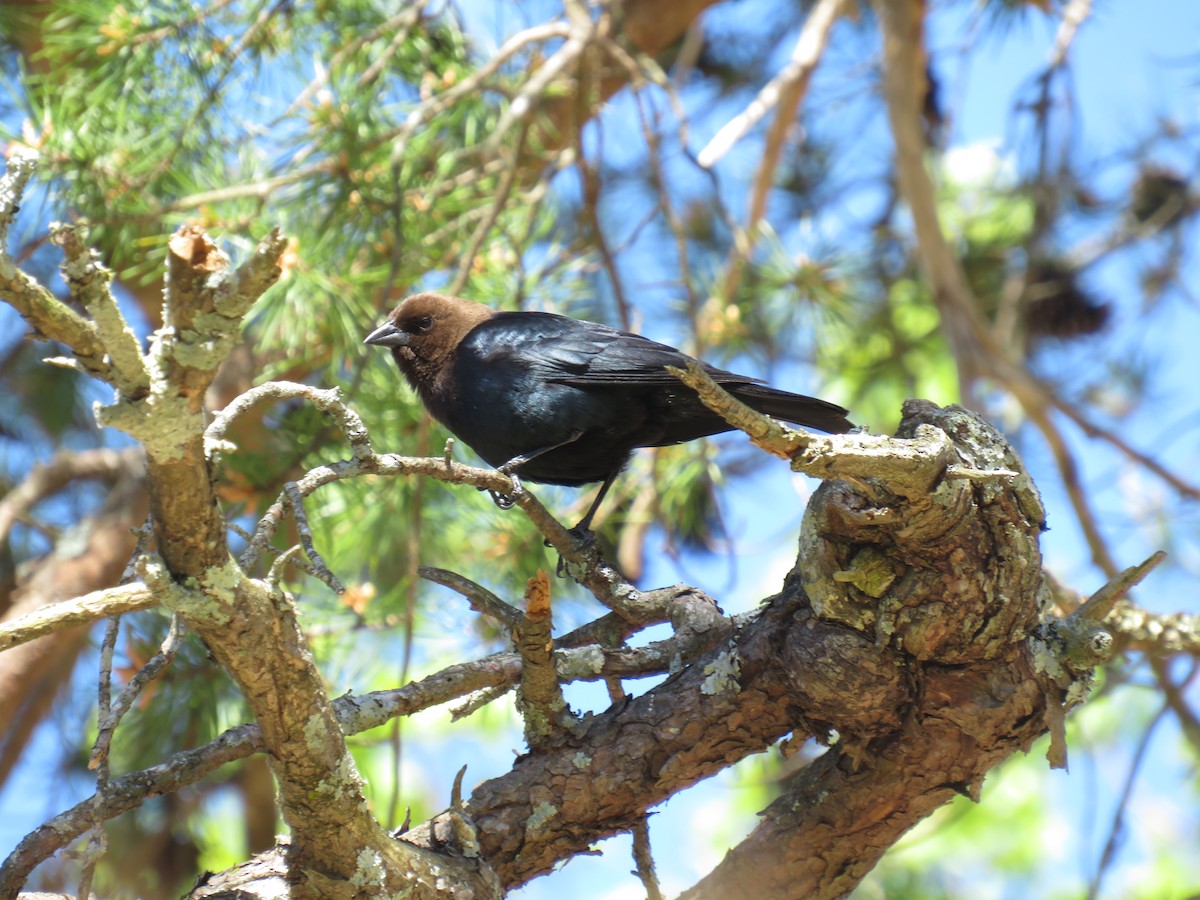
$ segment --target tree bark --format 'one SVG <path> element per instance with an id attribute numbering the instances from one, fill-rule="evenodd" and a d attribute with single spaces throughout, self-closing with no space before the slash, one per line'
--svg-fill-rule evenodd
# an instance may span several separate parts
<path id="1" fill-rule="evenodd" d="M 847 894 L 906 830 L 959 792 L 978 800 L 987 771 L 1046 732 L 1065 685 L 1049 677 L 1030 639 L 1053 625 L 1043 619 L 1045 591 L 1038 547 L 1044 512 L 1035 489 L 1001 434 L 965 410 L 910 402 L 897 438 L 857 435 L 799 441 L 793 466 L 848 477 L 821 485 L 806 514 L 797 565 L 778 594 L 745 620 L 713 617 L 712 651 L 641 696 L 627 698 L 519 759 L 509 773 L 478 786 L 464 807 L 447 811 L 404 835 L 403 840 L 438 853 L 458 845 L 465 819 L 478 839 L 478 851 L 507 889 L 524 883 L 603 838 L 633 829 L 653 806 L 711 774 L 790 735 L 789 747 L 811 736 L 830 745 L 764 813 L 761 825 L 686 896 L 697 898 L 839 897 Z M 256 882 L 245 868 L 229 874 L 245 892 Z M 251 864 L 261 872 L 277 864 L 269 853 Z M 232 897 L 221 889 L 196 896 Z"/>

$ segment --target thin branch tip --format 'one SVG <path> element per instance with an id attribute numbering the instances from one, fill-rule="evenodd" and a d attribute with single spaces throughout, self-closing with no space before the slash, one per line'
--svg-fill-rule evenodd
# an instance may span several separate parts
<path id="1" fill-rule="evenodd" d="M 1117 601 L 1131 589 L 1142 581 L 1159 565 L 1168 557 L 1164 550 L 1157 550 L 1141 563 L 1127 568 L 1109 581 L 1092 595 L 1077 609 L 1068 616 L 1068 621 L 1101 623 L 1112 610 Z"/>

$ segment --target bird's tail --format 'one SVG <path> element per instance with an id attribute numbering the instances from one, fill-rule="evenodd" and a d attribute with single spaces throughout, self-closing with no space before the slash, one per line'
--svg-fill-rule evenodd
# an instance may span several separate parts
<path id="1" fill-rule="evenodd" d="M 847 410 L 835 404 L 816 398 L 796 394 L 757 384 L 723 385 L 730 393 L 757 411 L 788 422 L 830 433 L 845 433 L 855 426 L 846 418 Z"/>

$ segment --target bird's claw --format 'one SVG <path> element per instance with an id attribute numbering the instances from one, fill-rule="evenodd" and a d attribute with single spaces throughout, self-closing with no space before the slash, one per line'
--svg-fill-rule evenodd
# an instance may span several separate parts
<path id="1" fill-rule="evenodd" d="M 523 491 L 523 487 L 518 475 L 511 471 L 507 464 L 497 470 L 511 480 L 512 488 L 508 493 L 487 489 L 487 491 L 497 507 L 503 510 L 509 510 L 516 504 Z"/>
<path id="2" fill-rule="evenodd" d="M 509 510 L 517 503 L 513 496 L 496 491 L 488 489 L 489 495 L 496 506 L 503 510 Z"/>
<path id="3" fill-rule="evenodd" d="M 584 550 L 596 542 L 596 534 L 581 524 L 567 529 L 567 533 L 576 541 L 577 549 Z M 549 539 L 544 539 L 544 546 L 549 547 L 554 547 Z"/>
<path id="4" fill-rule="evenodd" d="M 579 553 L 589 549 L 596 543 L 597 535 L 581 523 L 568 530 L 568 532 L 576 542 L 576 549 Z M 561 578 L 567 577 L 566 562 L 560 553 L 556 568 L 556 577 Z M 547 539 L 544 546 L 551 547 L 551 543 Z"/>

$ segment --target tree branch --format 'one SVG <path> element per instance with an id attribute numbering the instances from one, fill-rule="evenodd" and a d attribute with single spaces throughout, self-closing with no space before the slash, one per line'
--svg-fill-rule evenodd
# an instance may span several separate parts
<path id="1" fill-rule="evenodd" d="M 93 321 L 100 341 L 107 353 L 112 367 L 112 381 L 121 396 L 133 400 L 142 399 L 149 391 L 150 374 L 143 359 L 137 338 L 126 322 L 109 287 L 113 278 L 112 272 L 101 264 L 98 254 L 84 243 L 83 229 L 68 225 L 52 224 L 50 228 L 51 241 L 62 249 L 65 257 L 61 270 L 72 296 L 86 309 Z"/>
<path id="2" fill-rule="evenodd" d="M 562 680 L 592 681 L 608 677 L 643 677 L 681 667 L 708 650 L 727 632 L 728 626 L 713 621 L 714 605 L 690 589 L 679 589 L 677 640 L 661 641 L 644 648 L 607 651 L 589 645 L 602 630 L 603 618 L 562 637 L 555 655 L 555 665 Z M 452 666 L 403 687 L 360 695 L 347 694 L 332 701 L 340 727 L 347 736 L 380 727 L 393 719 L 452 701 L 483 689 L 513 687 L 520 679 L 521 663 L 519 654 L 510 652 Z M 225 765 L 265 750 L 261 727 L 249 724 L 235 727 L 201 748 L 179 752 L 154 767 L 112 780 L 102 804 L 102 819 L 110 820 L 150 799 L 195 783 Z M 10 885 L 19 887 L 34 867 L 90 828 L 97 808 L 94 796 L 64 812 L 25 837 L 0 867 L 0 897 Z M 614 616 L 613 627 L 624 623 Z"/>
<path id="3" fill-rule="evenodd" d="M 25 189 L 37 166 L 38 156 L 34 151 L 21 148 L 8 159 L 4 176 L 0 178 L 0 298 L 14 307 L 39 336 L 65 344 L 72 350 L 82 370 L 104 381 L 112 383 L 114 374 L 96 326 L 76 313 L 35 280 L 18 268 L 6 250 L 8 229 L 18 208 Z"/>
<path id="4" fill-rule="evenodd" d="M 395 891 L 405 884 L 426 898 L 446 895 L 437 883 L 452 869 L 459 883 L 477 885 L 483 897 L 494 894 L 495 877 L 483 866 L 396 844 L 372 815 L 363 796 L 361 782 L 288 597 L 266 583 L 247 578 L 228 555 L 225 520 L 218 505 L 204 439 L 204 393 L 237 340 L 243 315 L 280 274 L 279 259 L 286 243 L 278 229 L 272 230 L 237 271 L 203 231 L 184 225 L 169 240 L 162 329 L 156 333 L 142 367 L 152 374 L 148 391 L 137 389 L 124 322 L 115 306 L 98 300 L 92 305 L 107 321 L 97 332 L 110 357 L 121 359 L 116 402 L 97 411 L 100 423 L 122 429 L 141 442 L 146 451 L 150 506 L 163 573 L 149 560 L 145 579 L 162 585 L 161 601 L 180 614 L 236 681 L 254 713 L 280 787 L 284 817 L 293 831 L 288 853 L 296 896 L 324 895 L 338 882 L 380 883 Z M 91 291 L 104 281 L 104 272 L 90 266 L 91 256 L 66 238 L 68 256 L 83 260 L 77 278 Z"/>
<path id="5" fill-rule="evenodd" d="M 469 600 L 472 609 L 490 618 L 510 633 L 516 629 L 522 621 L 523 617 L 520 610 L 504 601 L 488 589 L 456 573 L 435 567 L 423 566 L 418 568 L 419 577 L 450 588 Z"/>
<path id="6" fill-rule="evenodd" d="M 517 707 L 523 719 L 525 739 L 531 750 L 544 749 L 564 739 L 578 723 L 566 704 L 554 663 L 549 579 L 541 569 L 528 582 L 525 594 L 526 612 L 517 629 L 516 646 L 522 661 Z"/>
<path id="7" fill-rule="evenodd" d="M 15 620 L 0 622 L 0 652 L 44 636 L 120 614 L 148 609 L 160 602 L 145 584 L 135 583 L 100 590 L 72 599 L 44 606 Z"/>
<path id="8" fill-rule="evenodd" d="M 822 0 L 810 12 L 789 61 L 759 92 L 743 111 L 726 123 L 697 155 L 696 160 L 701 167 L 711 168 L 773 108 L 779 109 L 768 139 L 768 149 L 764 151 L 764 167 L 767 159 L 777 160 L 783 134 L 794 122 L 799 104 L 806 90 L 809 79 L 821 57 L 832 25 L 840 11 L 842 0 Z M 752 229 L 758 217 L 748 219 L 748 228 Z"/>

